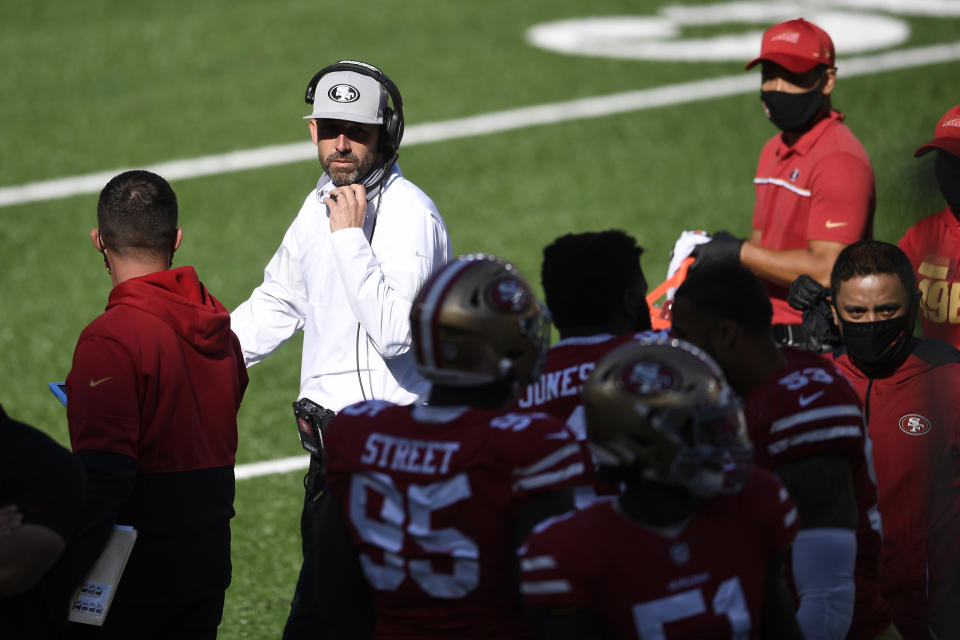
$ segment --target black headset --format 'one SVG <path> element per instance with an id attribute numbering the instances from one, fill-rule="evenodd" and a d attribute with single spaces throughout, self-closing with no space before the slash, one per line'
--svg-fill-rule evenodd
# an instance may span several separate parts
<path id="1" fill-rule="evenodd" d="M 404 119 L 402 107 L 402 98 L 398 88 L 379 68 L 364 62 L 348 60 L 342 60 L 326 67 L 317 72 L 313 77 L 306 88 L 305 103 L 313 105 L 316 87 L 321 78 L 330 73 L 338 71 L 352 71 L 373 78 L 388 92 L 393 106 L 384 108 L 382 128 L 384 133 L 382 145 L 395 153 L 399 147 L 404 131 Z"/>

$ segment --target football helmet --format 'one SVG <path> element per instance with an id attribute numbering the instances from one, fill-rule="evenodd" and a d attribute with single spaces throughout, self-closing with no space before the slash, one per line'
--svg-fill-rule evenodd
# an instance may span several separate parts
<path id="1" fill-rule="evenodd" d="M 726 382 L 717 364 L 700 349 L 681 340 L 665 337 L 650 343 L 629 343 L 607 354 L 597 365 L 583 388 L 582 397 L 591 447 L 599 465 L 635 469 L 645 479 L 666 484 L 679 485 L 702 498 L 724 493 L 739 493 L 746 481 L 753 457 L 740 400 Z"/>
<path id="2" fill-rule="evenodd" d="M 459 256 L 438 270 L 424 283 L 414 300 L 410 315 L 414 357 L 419 372 L 426 378 L 439 384 L 455 386 L 476 386 L 499 381 L 524 385 L 533 381 L 540 373 L 549 343 L 550 327 L 549 315 L 525 279 L 514 266 L 494 256 L 482 254 Z"/>

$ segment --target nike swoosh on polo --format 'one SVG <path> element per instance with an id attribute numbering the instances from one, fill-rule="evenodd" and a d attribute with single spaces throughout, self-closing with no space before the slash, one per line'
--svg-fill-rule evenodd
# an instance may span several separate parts
<path id="1" fill-rule="evenodd" d="M 801 395 L 798 400 L 799 405 L 802 407 L 806 407 L 825 393 L 822 390 L 809 396 L 805 396 Z"/>
<path id="2" fill-rule="evenodd" d="M 839 227 L 844 226 L 849 223 L 845 221 L 839 221 L 835 222 L 828 219 L 825 223 L 826 228 L 830 229 Z"/>
<path id="3" fill-rule="evenodd" d="M 92 378 L 89 382 L 89 386 L 92 388 L 97 386 L 104 382 L 108 381 L 113 377 L 111 376 L 107 376 L 109 377 L 102 378 L 98 380 L 93 380 Z"/>

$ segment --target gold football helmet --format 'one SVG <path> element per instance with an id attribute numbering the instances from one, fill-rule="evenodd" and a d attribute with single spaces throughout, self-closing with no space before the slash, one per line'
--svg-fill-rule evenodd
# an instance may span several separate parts
<path id="1" fill-rule="evenodd" d="M 739 492 L 746 481 L 753 457 L 740 401 L 726 382 L 717 364 L 699 348 L 680 340 L 667 337 L 651 343 L 629 343 L 609 353 L 598 363 L 584 387 L 582 395 L 591 446 L 599 464 L 635 469 L 647 480 L 681 486 L 700 497 Z"/>
<path id="2" fill-rule="evenodd" d="M 433 274 L 422 286 L 414 300 L 410 316 L 415 361 L 420 374 L 437 383 L 454 386 L 476 386 L 498 381 L 526 385 L 539 375 L 549 343 L 549 316 L 528 283 L 514 266 L 494 256 L 481 254 L 457 257 Z"/>

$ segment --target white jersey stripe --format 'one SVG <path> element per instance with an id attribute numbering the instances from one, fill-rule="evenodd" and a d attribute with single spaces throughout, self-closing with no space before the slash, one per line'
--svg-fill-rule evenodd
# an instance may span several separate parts
<path id="1" fill-rule="evenodd" d="M 836 426 L 807 432 L 791 437 L 780 439 L 768 445 L 768 453 L 771 455 L 776 455 L 791 447 L 799 445 L 833 439 L 856 437 L 860 437 L 861 431 L 860 426 Z"/>
<path id="2" fill-rule="evenodd" d="M 798 515 L 797 509 L 793 507 L 784 517 L 784 526 L 788 527 L 792 526 L 797 519 Z"/>
<path id="3" fill-rule="evenodd" d="M 857 405 L 835 405 L 833 406 L 821 407 L 793 414 L 784 418 L 774 421 L 770 429 L 770 433 L 775 433 L 789 429 L 799 424 L 817 421 L 830 418 L 855 416 L 859 417 L 863 415 Z"/>
<path id="4" fill-rule="evenodd" d="M 571 346 L 587 345 L 590 346 L 613 339 L 617 335 L 610 333 L 600 333 L 586 336 L 576 336 L 562 339 L 555 343 L 552 348 Z"/>
<path id="5" fill-rule="evenodd" d="M 566 520 L 574 516 L 577 512 L 575 509 L 564 513 L 549 517 L 534 526 L 532 532 L 535 533 L 539 533 L 555 523 Z"/>
<path id="6" fill-rule="evenodd" d="M 514 469 L 512 474 L 517 475 L 526 476 L 542 472 L 544 470 L 554 466 L 565 458 L 578 453 L 580 449 L 579 444 L 570 444 L 553 452 L 541 460 L 526 467 Z"/>
<path id="7" fill-rule="evenodd" d="M 520 559 L 521 571 L 534 571 L 544 569 L 552 569 L 557 567 L 557 563 L 554 556 L 545 555 Z"/>
<path id="8" fill-rule="evenodd" d="M 771 177 L 767 178 L 754 178 L 754 184 L 771 184 L 785 188 L 792 192 L 804 197 L 811 197 L 811 191 L 797 187 L 786 181 L 776 178 Z"/>
<path id="9" fill-rule="evenodd" d="M 882 525 L 882 517 L 877 504 L 873 504 L 868 510 L 868 519 L 873 530 L 883 538 Z"/>
<path id="10" fill-rule="evenodd" d="M 529 595 L 539 595 L 548 594 L 569 593 L 571 590 L 571 585 L 569 581 L 564 579 L 542 581 L 536 582 L 522 581 L 520 587 L 521 593 Z"/>
<path id="11" fill-rule="evenodd" d="M 546 485 L 557 483 L 584 472 L 584 464 L 581 462 L 576 462 L 562 469 L 555 471 L 527 477 L 517 481 L 513 485 L 513 490 L 527 490 L 539 488 Z"/>

